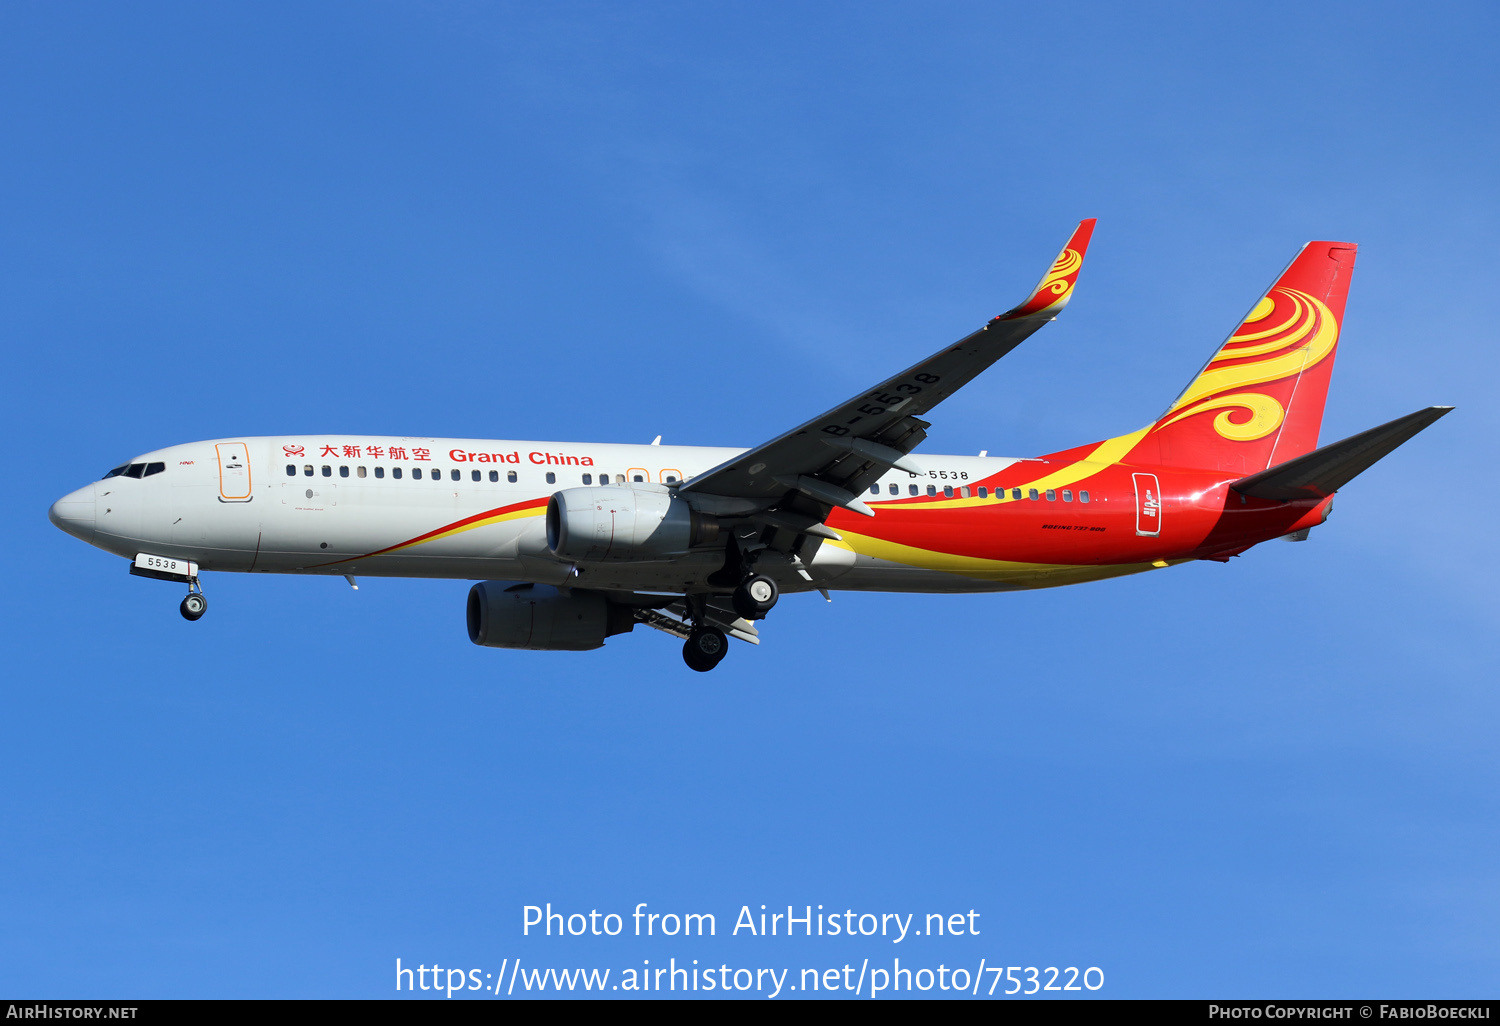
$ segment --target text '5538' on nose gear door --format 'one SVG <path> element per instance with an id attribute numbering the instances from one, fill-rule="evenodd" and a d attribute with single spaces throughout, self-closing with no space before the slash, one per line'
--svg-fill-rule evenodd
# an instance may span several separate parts
<path id="1" fill-rule="evenodd" d="M 227 502 L 242 502 L 252 499 L 251 482 L 251 472 L 248 456 L 247 446 L 243 443 L 221 443 L 216 445 L 219 468 L 220 490 L 220 500 Z"/>

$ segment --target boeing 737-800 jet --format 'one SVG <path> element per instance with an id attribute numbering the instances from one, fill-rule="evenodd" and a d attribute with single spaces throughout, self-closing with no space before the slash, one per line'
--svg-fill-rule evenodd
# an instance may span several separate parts
<path id="1" fill-rule="evenodd" d="M 49 516 L 60 529 L 130 561 L 132 574 L 187 584 L 181 615 L 195 621 L 206 611 L 199 571 L 414 577 L 470 579 L 466 624 L 473 643 L 498 648 L 586 650 L 641 623 L 683 639 L 686 664 L 707 671 L 723 659 L 730 637 L 758 644 L 757 626 L 786 591 L 992 592 L 1081 583 L 1202 559 L 1224 561 L 1265 540 L 1300 537 L 1327 519 L 1336 490 L 1452 408 L 1430 407 L 1322 448 L 1316 445 L 1357 247 L 1340 242 L 1309 242 L 1160 419 L 1128 434 L 1029 459 L 914 454 L 930 425 L 923 416 L 1057 315 L 1069 303 L 1095 224 L 1086 219 L 1026 301 L 949 347 L 781 436 L 749 449 L 353 435 L 327 433 L 196 441 L 140 455 L 53 504 Z"/>

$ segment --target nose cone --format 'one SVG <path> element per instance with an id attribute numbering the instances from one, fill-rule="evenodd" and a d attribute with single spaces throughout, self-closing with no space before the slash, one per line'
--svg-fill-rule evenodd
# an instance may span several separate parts
<path id="1" fill-rule="evenodd" d="M 96 526 L 95 485 L 92 483 L 59 499 L 50 507 L 48 515 L 52 523 L 65 532 L 86 542 L 92 542 Z"/>

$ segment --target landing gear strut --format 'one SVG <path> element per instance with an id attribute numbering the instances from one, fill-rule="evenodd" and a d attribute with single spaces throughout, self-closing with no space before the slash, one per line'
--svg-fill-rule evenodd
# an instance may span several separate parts
<path id="1" fill-rule="evenodd" d="M 201 589 L 195 578 L 190 581 L 190 591 L 182 601 L 179 608 L 182 616 L 189 621 L 195 621 L 201 618 L 206 611 L 207 603 Z"/>
<path id="2" fill-rule="evenodd" d="M 746 578 L 733 592 L 732 603 L 736 611 L 747 620 L 755 620 L 764 619 L 777 602 L 779 597 L 779 591 L 773 580 L 766 576 L 757 574 Z"/>
<path id="3" fill-rule="evenodd" d="M 726 656 L 728 649 L 728 638 L 724 632 L 706 622 L 708 607 L 706 597 L 702 594 L 688 594 L 685 599 L 687 621 L 693 625 L 686 638 L 683 649 L 683 657 L 688 667 L 697 672 L 706 672 L 714 668 Z"/>
<path id="4" fill-rule="evenodd" d="M 684 643 L 683 656 L 688 667 L 697 672 L 706 672 L 714 668 L 727 655 L 728 639 L 724 632 L 713 626 L 698 626 L 693 629 Z"/>

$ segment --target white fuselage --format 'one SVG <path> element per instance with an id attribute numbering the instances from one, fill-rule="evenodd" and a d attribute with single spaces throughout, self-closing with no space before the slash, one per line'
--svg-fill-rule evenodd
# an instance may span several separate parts
<path id="1" fill-rule="evenodd" d="M 340 435 L 299 435 L 214 440 L 177 445 L 137 457 L 128 465 L 163 466 L 148 475 L 107 477 L 70 494 L 53 506 L 52 517 L 63 529 L 104 550 L 132 559 L 141 552 L 195 561 L 205 570 L 276 573 L 520 580 L 626 590 L 690 591 L 724 563 L 722 550 L 695 551 L 669 560 L 586 567 L 586 580 L 548 551 L 544 522 L 547 497 L 562 489 L 610 483 L 668 487 L 696 476 L 745 451 L 731 448 Z M 787 592 L 820 588 L 928 591 L 1002 590 L 1007 586 L 875 559 L 838 544 L 822 544 L 802 577 L 792 565 L 768 569 Z M 1011 459 L 923 456 L 923 465 L 944 481 L 985 477 L 1016 461 Z M 866 499 L 871 504 L 903 498 L 929 481 L 893 470 Z"/>

